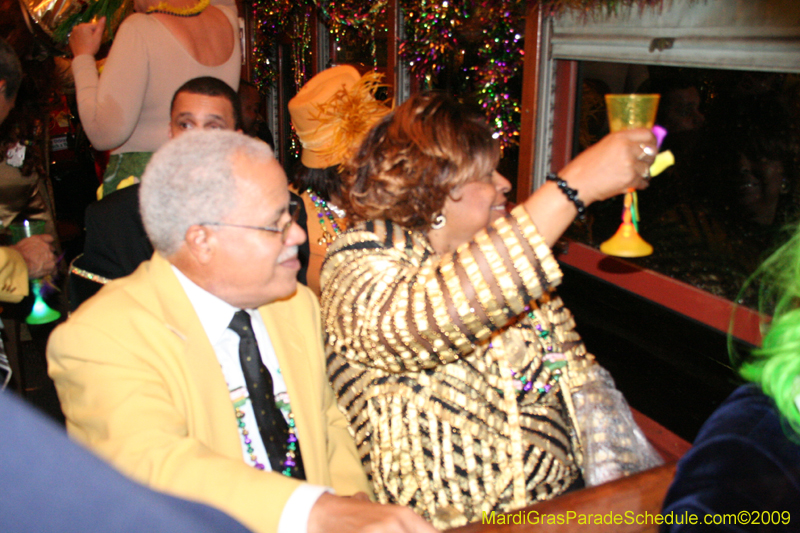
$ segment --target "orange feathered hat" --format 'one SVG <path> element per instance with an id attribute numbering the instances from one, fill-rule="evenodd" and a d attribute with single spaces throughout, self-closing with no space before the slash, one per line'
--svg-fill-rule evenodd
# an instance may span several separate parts
<path id="1" fill-rule="evenodd" d="M 382 74 L 371 72 L 361 76 L 353 66 L 341 65 L 324 70 L 309 80 L 289 102 L 288 107 L 292 123 L 302 145 L 301 161 L 307 168 L 325 168 L 343 163 L 353 155 L 372 126 L 391 111 L 391 104 L 375 99 L 375 92 L 381 85 Z"/>

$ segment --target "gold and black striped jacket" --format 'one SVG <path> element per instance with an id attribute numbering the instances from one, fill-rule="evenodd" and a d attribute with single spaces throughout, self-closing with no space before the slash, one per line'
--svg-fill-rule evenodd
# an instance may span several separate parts
<path id="1" fill-rule="evenodd" d="M 446 257 L 436 256 L 426 237 L 386 221 L 371 221 L 357 225 L 332 243 L 322 271 L 322 305 L 329 375 L 379 501 L 408 505 L 441 529 L 480 519 L 483 512 L 504 511 L 558 495 L 580 478 L 581 455 L 570 396 L 564 388 L 580 386 L 593 362 L 575 330 L 572 316 L 552 290 L 561 281 L 561 272 L 550 250 L 521 206 Z"/>

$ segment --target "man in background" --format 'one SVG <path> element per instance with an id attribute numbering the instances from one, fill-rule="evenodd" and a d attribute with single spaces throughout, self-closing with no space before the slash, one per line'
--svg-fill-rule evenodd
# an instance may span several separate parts
<path id="1" fill-rule="evenodd" d="M 115 191 L 87 208 L 85 217 L 86 235 L 83 255 L 73 263 L 69 292 L 70 306 L 73 310 L 100 289 L 106 280 L 114 279 L 131 274 L 142 263 L 153 255 L 153 247 L 146 235 L 139 211 L 139 183 Z M 241 109 L 238 94 L 223 81 L 212 77 L 201 77 L 190 80 L 180 87 L 173 96 L 168 127 L 170 138 L 175 138 L 188 131 L 199 130 L 240 130 L 242 121 Z"/>
<path id="2" fill-rule="evenodd" d="M 29 294 L 29 280 L 43 277 L 55 271 L 56 261 L 52 245 L 54 240 L 51 235 L 36 235 L 25 239 L 12 246 L 0 247 L 0 301 L 16 303 Z M 14 105 L 22 77 L 21 65 L 13 49 L 0 38 L 0 124 L 5 120 Z"/>

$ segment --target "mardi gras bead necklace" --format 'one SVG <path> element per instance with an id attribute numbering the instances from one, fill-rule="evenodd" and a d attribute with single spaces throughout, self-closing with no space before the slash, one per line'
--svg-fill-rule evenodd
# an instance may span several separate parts
<path id="1" fill-rule="evenodd" d="M 341 229 L 336 221 L 334 213 L 335 207 L 331 205 L 319 196 L 310 188 L 306 190 L 315 206 L 317 213 L 317 217 L 322 229 L 323 236 L 319 239 L 317 244 L 322 245 L 329 246 L 337 236 L 341 233 Z M 326 217 L 329 222 L 332 229 L 335 235 L 331 235 L 327 228 Z"/>
<path id="2" fill-rule="evenodd" d="M 177 8 L 164 1 L 160 2 L 158 5 L 150 7 L 146 11 L 147 14 L 155 13 L 159 13 L 181 17 L 193 17 L 198 15 L 204 11 L 210 4 L 210 0 L 199 0 L 195 5 L 182 8 Z"/>
<path id="3" fill-rule="evenodd" d="M 561 376 L 561 370 L 566 364 L 566 358 L 564 353 L 555 351 L 555 343 L 553 337 L 552 324 L 543 317 L 540 310 L 527 307 L 526 311 L 542 351 L 542 365 L 550 371 L 545 381 L 532 381 L 522 372 L 511 370 L 511 376 L 514 381 L 513 386 L 519 396 L 535 389 L 540 395 L 549 392 L 553 385 L 550 381 L 558 382 Z"/>
<path id="4" fill-rule="evenodd" d="M 561 370 L 566 364 L 565 354 L 560 352 L 555 351 L 554 333 L 551 322 L 546 320 L 542 315 L 541 310 L 532 308 L 528 310 L 528 315 L 533 325 L 534 330 L 541 345 L 543 350 L 542 362 L 545 367 L 550 370 L 552 379 L 557 382 L 560 378 Z M 538 392 L 542 393 L 549 392 L 551 384 L 545 384 L 537 388 Z"/>
<path id="5" fill-rule="evenodd" d="M 283 469 L 280 473 L 288 477 L 292 477 L 293 469 L 296 469 L 296 452 L 298 443 L 296 433 L 296 425 L 289 400 L 288 393 L 284 392 L 277 395 L 275 400 L 276 404 L 281 411 L 286 414 L 288 427 L 288 433 L 285 458 L 282 464 Z M 241 408 L 245 404 L 247 397 L 244 393 L 244 388 L 240 387 L 231 392 L 231 396 L 239 430 L 246 450 L 255 468 L 261 470 L 265 470 L 265 464 L 259 460 L 252 445 L 252 440 L 248 429 L 244 420 L 245 415 Z"/>

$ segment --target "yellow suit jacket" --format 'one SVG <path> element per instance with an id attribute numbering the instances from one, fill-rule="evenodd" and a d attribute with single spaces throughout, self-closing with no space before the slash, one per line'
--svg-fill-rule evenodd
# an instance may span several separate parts
<path id="1" fill-rule="evenodd" d="M 232 515 L 256 532 L 275 532 L 285 502 L 300 482 L 277 473 L 259 471 L 244 463 L 234 410 L 217 358 L 198 318 L 168 262 L 157 253 L 130 275 L 106 286 L 52 333 L 47 352 L 50 375 L 55 382 L 70 434 L 134 478 L 164 492 L 210 504 Z M 307 288 L 300 286 L 291 298 L 264 306 L 260 310 L 276 352 L 291 400 L 307 478 L 310 483 L 332 486 L 341 495 L 370 490 L 345 420 L 338 408 L 326 376 L 317 300 Z"/>
<path id="2" fill-rule="evenodd" d="M 0 301 L 4 302 L 17 303 L 27 296 L 29 291 L 29 284 L 27 267 L 21 254 L 15 250 L 8 247 L 0 247 Z"/>

